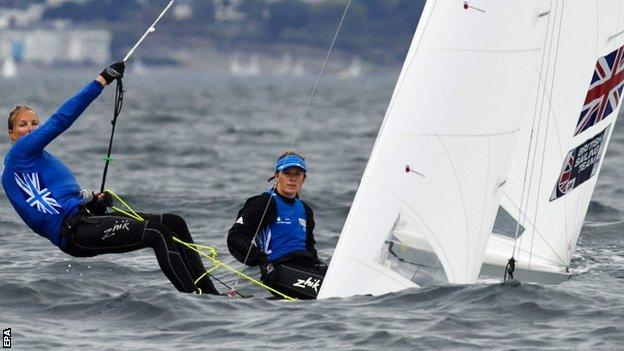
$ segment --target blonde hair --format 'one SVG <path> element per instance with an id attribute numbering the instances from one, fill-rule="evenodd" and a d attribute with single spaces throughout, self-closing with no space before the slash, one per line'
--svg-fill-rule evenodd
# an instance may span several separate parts
<path id="1" fill-rule="evenodd" d="M 27 110 L 32 112 L 37 116 L 36 112 L 31 107 L 24 105 L 17 105 L 9 114 L 7 122 L 7 126 L 9 131 L 13 130 L 13 125 L 16 117 L 21 113 Z"/>

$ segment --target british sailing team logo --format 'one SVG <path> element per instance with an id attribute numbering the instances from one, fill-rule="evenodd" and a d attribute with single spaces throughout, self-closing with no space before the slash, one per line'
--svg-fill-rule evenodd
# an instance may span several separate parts
<path id="1" fill-rule="evenodd" d="M 617 108 L 624 85 L 624 46 L 604 56 L 599 58 L 596 64 L 594 72 L 574 133 L 575 136 L 611 115 Z"/>
<path id="2" fill-rule="evenodd" d="M 569 193 L 574 189 L 588 180 L 597 173 L 604 150 L 606 140 L 611 127 L 609 126 L 601 132 L 569 152 L 566 156 L 556 184 L 550 196 L 550 202 Z"/>
<path id="3" fill-rule="evenodd" d="M 26 201 L 30 206 L 35 208 L 40 212 L 48 214 L 59 214 L 58 210 L 62 208 L 58 203 L 51 195 L 51 193 L 40 180 L 38 173 L 14 173 L 15 180 L 18 185 L 25 194 Z"/>

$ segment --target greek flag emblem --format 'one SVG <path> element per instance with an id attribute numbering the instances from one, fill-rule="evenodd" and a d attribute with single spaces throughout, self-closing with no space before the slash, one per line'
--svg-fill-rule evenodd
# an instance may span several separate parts
<path id="1" fill-rule="evenodd" d="M 22 173 L 20 174 L 14 173 L 15 180 L 19 187 L 24 191 L 27 203 L 32 207 L 34 207 L 40 212 L 48 214 L 59 214 L 58 209 L 62 208 L 55 199 L 51 195 L 51 193 L 40 180 L 38 173 Z"/>

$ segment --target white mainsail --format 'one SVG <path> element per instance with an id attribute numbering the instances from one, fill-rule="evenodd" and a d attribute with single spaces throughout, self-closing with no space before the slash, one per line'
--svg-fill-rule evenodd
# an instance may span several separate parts
<path id="1" fill-rule="evenodd" d="M 510 159 L 525 111 L 530 105 L 530 88 L 537 85 L 537 71 L 548 15 L 547 1 L 528 0 L 430 1 L 426 4 L 367 166 L 318 297 L 342 297 L 360 294 L 380 294 L 417 286 L 423 266 L 441 272 L 443 281 L 454 283 L 471 283 L 477 279 L 510 164 Z"/>
<path id="2" fill-rule="evenodd" d="M 500 209 L 486 253 L 483 272 L 503 276 L 503 268 L 513 253 L 517 261 L 515 277 L 525 280 L 557 282 L 568 278 L 568 269 L 600 170 L 602 157 L 608 144 L 618 112 L 624 76 L 624 2 L 619 0 L 553 1 L 549 17 L 549 25 L 540 66 L 540 85 L 536 88 L 532 107 L 518 141 Z M 518 222 L 518 238 L 514 241 Z"/>

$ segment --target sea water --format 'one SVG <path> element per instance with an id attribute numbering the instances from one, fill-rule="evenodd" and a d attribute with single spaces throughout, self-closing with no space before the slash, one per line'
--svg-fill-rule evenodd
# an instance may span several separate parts
<path id="1" fill-rule="evenodd" d="M 255 295 L 248 299 L 179 294 L 162 274 L 150 248 L 133 253 L 78 259 L 64 254 L 23 225 L 2 191 L 0 197 L 0 328 L 10 330 L 11 347 L 17 350 L 120 350 L 258 350 L 366 350 L 467 349 L 518 350 L 621 349 L 624 344 L 624 184 L 621 173 L 624 164 L 624 127 L 615 126 L 613 137 L 572 263 L 573 279 L 560 285 L 480 283 L 476 285 L 439 285 L 380 296 L 293 302 L 267 300 L 267 293 L 241 279 L 237 286 L 242 293 Z M 296 131 L 315 77 L 232 77 L 216 72 L 164 69 L 152 70 L 148 76 L 126 76 L 124 107 L 119 119 L 107 185 L 139 211 L 179 213 L 187 220 L 196 242 L 216 247 L 222 261 L 255 276 L 256 268 L 245 269 L 228 254 L 225 237 L 245 199 L 268 188 L 274 159 L 295 140 L 295 148 L 305 155 L 310 169 L 302 196 L 315 210 L 317 246 L 322 257 L 329 260 L 357 188 L 398 75 L 398 68 L 383 74 L 367 75 L 355 80 L 339 80 L 330 76 L 324 77 L 297 134 Z M 109 87 L 70 129 L 48 147 L 73 170 L 84 189 L 99 189 L 112 116 L 114 89 Z M 0 107 L 4 117 L 15 104 L 30 104 L 45 118 L 100 71 L 66 69 L 58 71 L 21 71 L 19 78 L 0 82 Z M 220 269 L 214 275 L 228 285 L 237 284 L 237 278 Z M 0 151 L 4 154 L 10 145 L 7 138 L 0 139 Z"/>

